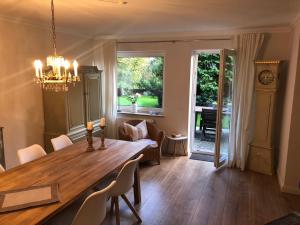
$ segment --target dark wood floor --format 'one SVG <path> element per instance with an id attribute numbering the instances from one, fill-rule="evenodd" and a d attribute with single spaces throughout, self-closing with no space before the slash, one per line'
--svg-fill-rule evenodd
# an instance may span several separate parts
<path id="1" fill-rule="evenodd" d="M 142 203 L 136 207 L 143 221 L 143 225 L 262 225 L 270 221 L 294 211 L 300 212 L 300 196 L 285 194 L 281 193 L 279 189 L 276 177 L 267 176 L 250 172 L 241 172 L 236 169 L 232 169 L 224 168 L 216 171 L 212 163 L 190 160 L 186 157 L 179 158 L 163 158 L 160 166 L 151 166 L 141 168 Z M 128 225 L 136 224 L 136 220 L 122 200 L 120 200 L 121 225 Z M 81 204 L 77 204 L 79 207 L 74 207 L 73 212 L 63 216 L 60 220 L 50 224 L 58 225 L 62 224 L 66 225 L 66 217 L 72 218 Z M 107 205 L 108 213 L 104 225 L 115 224 L 115 217 L 109 215 L 109 202 Z M 133 195 L 131 191 L 127 196 L 133 203 Z"/>

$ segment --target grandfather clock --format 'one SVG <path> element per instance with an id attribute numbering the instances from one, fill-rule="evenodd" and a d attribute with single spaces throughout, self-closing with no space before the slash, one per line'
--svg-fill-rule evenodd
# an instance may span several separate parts
<path id="1" fill-rule="evenodd" d="M 256 61 L 255 64 L 256 70 L 255 93 L 255 125 L 254 136 L 252 141 L 250 147 L 248 162 L 248 169 L 265 174 L 272 175 L 274 172 L 274 133 L 276 101 L 277 95 L 279 76 L 279 69 L 280 61 Z"/>

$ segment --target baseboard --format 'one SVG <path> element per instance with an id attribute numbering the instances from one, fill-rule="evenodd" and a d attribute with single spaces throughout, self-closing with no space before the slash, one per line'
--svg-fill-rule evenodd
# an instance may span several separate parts
<path id="1" fill-rule="evenodd" d="M 277 168 L 277 176 L 280 188 L 281 191 L 287 193 L 291 194 L 300 195 L 300 189 L 296 187 L 289 186 L 284 184 L 284 180 L 283 177 L 281 177 L 279 172 Z"/>
<path id="2" fill-rule="evenodd" d="M 282 193 L 283 192 L 297 195 L 300 195 L 300 189 L 298 188 L 285 185 L 281 188 Z"/>

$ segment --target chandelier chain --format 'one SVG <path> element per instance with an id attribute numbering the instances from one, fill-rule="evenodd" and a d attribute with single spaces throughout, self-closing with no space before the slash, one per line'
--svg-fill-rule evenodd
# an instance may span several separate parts
<path id="1" fill-rule="evenodd" d="M 55 23 L 54 8 L 54 4 L 53 0 L 51 0 L 51 5 L 52 21 L 52 35 L 53 41 L 54 55 L 56 55 L 56 30 Z"/>

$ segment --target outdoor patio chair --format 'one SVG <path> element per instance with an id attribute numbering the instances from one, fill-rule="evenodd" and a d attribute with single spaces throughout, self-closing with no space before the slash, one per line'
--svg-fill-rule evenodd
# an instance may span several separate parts
<path id="1" fill-rule="evenodd" d="M 202 119 L 202 132 L 205 138 L 207 131 L 211 131 L 211 132 L 214 136 L 216 132 L 216 126 L 217 110 L 215 109 L 207 109 L 203 108 L 202 111 L 201 115 Z"/>

